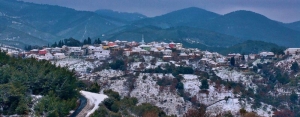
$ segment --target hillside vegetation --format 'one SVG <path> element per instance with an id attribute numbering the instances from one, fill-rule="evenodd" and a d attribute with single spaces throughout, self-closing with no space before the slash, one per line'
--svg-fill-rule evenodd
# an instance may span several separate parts
<path id="1" fill-rule="evenodd" d="M 15 114 L 22 115 L 27 115 L 31 113 L 35 113 L 35 115 L 42 116 L 42 115 L 49 116 L 64 116 L 68 115 L 70 110 L 75 109 L 78 92 L 78 82 L 75 77 L 73 72 L 71 72 L 64 68 L 57 67 L 49 62 L 47 61 L 37 61 L 34 59 L 30 59 L 12 58 L 8 56 L 1 52 L 0 55 L 0 106 L 4 108 L 0 112 L 0 113 L 4 115 L 11 115 Z M 43 96 L 38 104 L 32 104 L 32 98 L 38 95 Z"/>
<path id="2" fill-rule="evenodd" d="M 232 46 L 228 48 L 221 49 L 217 50 L 222 54 L 236 53 L 253 54 L 265 51 L 270 51 L 274 48 L 283 49 L 285 49 L 285 47 L 279 46 L 277 44 L 271 43 L 260 41 L 249 40 L 244 42 L 243 42 Z"/>

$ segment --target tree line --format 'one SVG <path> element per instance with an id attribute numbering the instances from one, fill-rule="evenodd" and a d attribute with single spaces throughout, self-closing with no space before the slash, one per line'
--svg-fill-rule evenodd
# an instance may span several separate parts
<path id="1" fill-rule="evenodd" d="M 48 43 L 47 47 L 62 47 L 63 45 L 70 46 L 76 46 L 89 45 L 96 44 L 100 44 L 103 42 L 99 39 L 101 38 L 94 39 L 93 43 L 92 40 L 89 36 L 88 38 L 83 40 L 82 42 L 78 40 L 71 37 L 71 38 L 60 40 L 58 42 L 54 42 L 54 43 L 50 45 Z M 44 46 L 34 45 L 25 45 L 24 50 L 29 51 L 33 49 L 42 49 L 43 47 Z"/>
<path id="2" fill-rule="evenodd" d="M 70 46 L 79 46 L 86 45 L 97 44 L 101 44 L 102 40 L 101 42 L 100 38 L 94 40 L 94 42 L 92 42 L 92 40 L 89 36 L 88 38 L 83 40 L 82 42 L 73 38 L 66 39 L 58 41 L 51 45 L 51 47 L 62 47 L 63 45 Z"/>

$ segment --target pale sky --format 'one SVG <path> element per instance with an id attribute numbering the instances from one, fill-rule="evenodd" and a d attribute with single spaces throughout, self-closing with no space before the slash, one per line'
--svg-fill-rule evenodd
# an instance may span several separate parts
<path id="1" fill-rule="evenodd" d="M 90 11 L 94 11 L 98 9 L 108 9 L 116 11 L 129 12 L 137 12 L 145 15 L 151 17 L 161 15 L 172 11 L 181 9 L 189 7 L 197 7 L 201 8 L 220 14 L 225 14 L 233 11 L 240 10 L 247 10 L 255 12 L 266 16 L 271 19 L 283 22 L 288 23 L 296 21 L 300 21 L 300 0 L 22 0 L 24 1 L 38 3 L 56 5 L 63 6 L 71 8 L 78 10 Z"/>

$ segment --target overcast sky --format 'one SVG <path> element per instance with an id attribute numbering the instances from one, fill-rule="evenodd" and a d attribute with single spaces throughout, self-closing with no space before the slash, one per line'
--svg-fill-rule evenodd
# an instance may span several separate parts
<path id="1" fill-rule="evenodd" d="M 300 0 L 22 0 L 25 1 L 46 4 L 56 5 L 63 6 L 76 9 L 77 10 L 94 11 L 98 9 L 109 9 L 117 11 L 128 12 L 138 12 L 151 17 L 164 14 L 172 11 L 177 10 L 184 8 L 191 7 L 197 7 L 201 8 L 220 14 L 225 14 L 237 10 L 248 10 L 259 13 L 266 16 L 271 19 L 287 23 L 296 21 L 300 21 Z"/>

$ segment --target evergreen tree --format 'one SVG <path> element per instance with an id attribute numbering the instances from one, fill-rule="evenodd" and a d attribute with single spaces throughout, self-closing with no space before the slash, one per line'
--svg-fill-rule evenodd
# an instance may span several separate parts
<path id="1" fill-rule="evenodd" d="M 230 62 L 231 66 L 235 66 L 235 58 L 233 57 L 231 57 Z"/>
<path id="2" fill-rule="evenodd" d="M 284 49 L 282 48 L 272 48 L 271 51 L 272 52 L 276 55 L 284 55 L 285 53 L 284 54 Z"/>
<path id="3" fill-rule="evenodd" d="M 74 73 L 65 68 L 57 67 L 49 62 L 47 61 L 38 61 L 35 59 L 30 59 L 12 58 L 8 56 L 4 53 L 0 52 L 0 70 L 0 103 L 1 107 L 0 113 L 6 115 L 10 115 L 17 114 L 21 115 L 26 114 L 31 110 L 29 108 L 31 95 L 42 95 L 44 96 L 39 102 L 34 109 L 37 115 L 37 116 L 41 116 L 50 115 L 53 111 L 55 116 L 67 116 L 70 110 L 74 109 L 76 106 L 76 102 L 78 94 L 78 82 L 76 78 Z M 93 90 L 97 89 L 96 85 Z"/>
<path id="4" fill-rule="evenodd" d="M 245 54 L 243 52 L 241 60 L 244 61 L 245 61 Z"/>
<path id="5" fill-rule="evenodd" d="M 207 79 L 203 79 L 201 82 L 201 84 L 200 89 L 205 90 L 209 88 L 209 85 Z"/>
<path id="6" fill-rule="evenodd" d="M 52 43 L 52 47 L 58 47 L 57 43 L 56 41 L 53 45 Z"/>
<path id="7" fill-rule="evenodd" d="M 58 47 L 62 47 L 61 39 L 58 43 Z"/>
<path id="8" fill-rule="evenodd" d="M 98 44 L 101 44 L 102 42 L 99 37 L 97 40 Z"/>
<path id="9" fill-rule="evenodd" d="M 296 61 L 292 64 L 291 69 L 292 70 L 295 72 L 298 72 L 299 70 L 299 66 L 297 62 Z"/>
<path id="10" fill-rule="evenodd" d="M 91 39 L 92 38 L 88 37 L 87 42 L 87 44 L 91 44 Z"/>
<path id="11" fill-rule="evenodd" d="M 99 37 L 98 39 L 96 39 L 94 40 L 94 44 L 101 44 L 101 41 Z"/>
<path id="12" fill-rule="evenodd" d="M 84 45 L 88 44 L 88 42 L 85 38 L 83 42 Z"/>
<path id="13" fill-rule="evenodd" d="M 296 103 L 298 99 L 298 95 L 293 91 L 291 95 L 290 96 L 290 100 L 292 103 Z"/>

